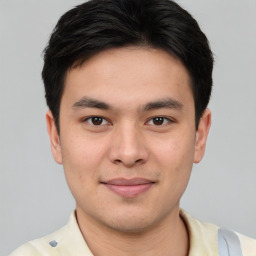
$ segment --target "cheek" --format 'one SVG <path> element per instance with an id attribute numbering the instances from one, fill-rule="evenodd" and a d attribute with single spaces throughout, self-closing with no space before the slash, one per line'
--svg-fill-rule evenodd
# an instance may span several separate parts
<path id="1" fill-rule="evenodd" d="M 181 134 L 177 134 L 166 137 L 160 140 L 159 139 L 153 142 L 154 147 L 152 147 L 152 151 L 154 155 L 158 160 L 159 164 L 164 165 L 168 168 L 169 167 L 173 169 L 179 168 L 181 166 L 188 164 L 190 167 L 193 162 L 194 152 L 194 141 L 193 136 L 183 133 L 179 133 Z"/>
<path id="2" fill-rule="evenodd" d="M 103 153 L 105 149 L 104 147 L 105 143 L 101 141 L 94 140 L 91 138 L 87 136 L 66 136 L 61 146 L 62 150 L 62 155 L 64 160 L 64 165 L 81 165 L 84 167 L 92 165 L 95 163 L 99 162 L 99 160 L 102 156 Z"/>
<path id="3" fill-rule="evenodd" d="M 104 160 L 104 153 L 106 149 L 104 147 L 104 143 L 97 143 L 87 138 L 81 136 L 69 137 L 67 135 L 61 145 L 62 153 L 64 170 L 66 177 L 69 186 L 85 187 L 85 183 L 88 188 L 95 183 L 98 179 L 98 174 L 97 170 L 100 168 L 101 164 Z"/>
<path id="4" fill-rule="evenodd" d="M 165 188 L 165 193 L 168 198 L 173 196 L 174 200 L 181 197 L 184 192 L 190 177 L 191 172 L 193 164 L 194 150 L 194 140 L 189 135 L 184 133 L 180 133 L 175 136 L 170 136 L 169 139 L 161 142 L 155 143 L 153 144 L 158 145 L 155 149 L 154 154 L 156 161 L 155 165 L 161 173 L 161 179 Z"/>

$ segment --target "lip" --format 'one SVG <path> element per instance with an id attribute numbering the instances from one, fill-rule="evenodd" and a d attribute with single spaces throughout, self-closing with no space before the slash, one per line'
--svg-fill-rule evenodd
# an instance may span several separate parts
<path id="1" fill-rule="evenodd" d="M 102 184 L 106 186 L 108 189 L 117 194 L 123 197 L 131 198 L 134 197 L 138 196 L 143 193 L 150 189 L 155 183 L 156 182 L 147 179 L 141 178 L 126 179 L 124 178 L 119 178 L 115 179 L 109 180 L 106 182 L 102 182 Z"/>

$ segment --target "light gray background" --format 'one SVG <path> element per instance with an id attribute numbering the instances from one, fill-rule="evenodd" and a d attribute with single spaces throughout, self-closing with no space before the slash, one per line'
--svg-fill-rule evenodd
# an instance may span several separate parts
<path id="1" fill-rule="evenodd" d="M 0 153 L 1 170 L 0 175 L 0 255 L 8 254 L 19 245 L 29 240 L 42 236 L 55 230 L 66 223 L 70 213 L 74 208 L 74 201 L 67 187 L 61 166 L 56 165 L 52 158 L 46 130 L 45 119 L 46 106 L 43 95 L 43 86 L 40 75 L 43 63 L 41 53 L 57 20 L 65 11 L 82 2 L 77 0 L 0 0 L 0 140 L 1 144 Z M 191 181 L 182 201 L 182 206 L 200 219 L 233 229 L 256 238 L 256 198 L 256 95 L 256 0 L 180 0 L 179 2 L 193 14 L 209 38 L 215 56 L 214 87 L 210 107 L 213 112 L 213 121 L 205 157 L 201 164 L 194 166 Z"/>

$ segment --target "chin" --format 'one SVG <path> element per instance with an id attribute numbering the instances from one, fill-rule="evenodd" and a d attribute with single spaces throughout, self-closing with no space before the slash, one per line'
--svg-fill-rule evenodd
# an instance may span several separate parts
<path id="1" fill-rule="evenodd" d="M 151 228 L 152 223 L 149 223 L 144 220 L 142 223 L 142 221 L 138 221 L 133 219 L 134 220 L 128 220 L 117 222 L 116 221 L 109 224 L 108 225 L 109 228 L 116 231 L 129 234 L 138 234 L 146 231 Z"/>
<path id="2" fill-rule="evenodd" d="M 105 218 L 101 220 L 104 222 L 104 225 L 111 229 L 119 232 L 128 233 L 139 233 L 144 232 L 151 228 L 155 224 L 158 222 L 154 217 L 156 216 L 152 216 L 152 211 L 151 213 L 139 212 L 130 212 L 126 211 L 128 212 L 116 214 L 115 216 L 112 216 L 108 219 Z"/>

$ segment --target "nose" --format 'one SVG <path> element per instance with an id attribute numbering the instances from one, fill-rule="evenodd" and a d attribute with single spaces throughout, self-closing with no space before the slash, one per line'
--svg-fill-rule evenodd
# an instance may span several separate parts
<path id="1" fill-rule="evenodd" d="M 138 165 L 144 164 L 148 159 L 149 154 L 146 145 L 143 135 L 135 125 L 129 124 L 131 125 L 124 125 L 123 127 L 119 127 L 113 134 L 111 144 L 110 154 L 110 158 L 113 163 L 123 165 L 127 167 L 132 167 Z"/>

